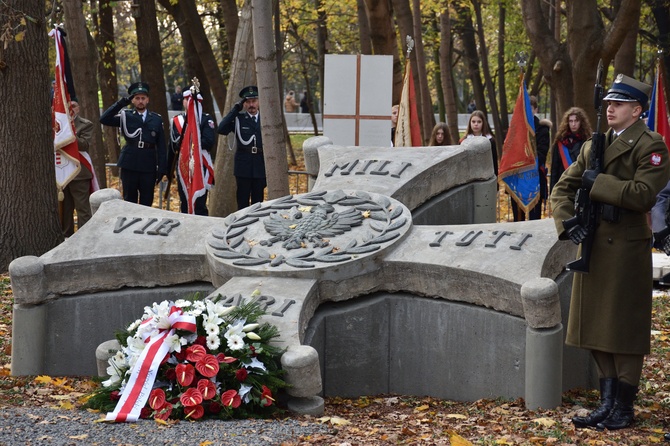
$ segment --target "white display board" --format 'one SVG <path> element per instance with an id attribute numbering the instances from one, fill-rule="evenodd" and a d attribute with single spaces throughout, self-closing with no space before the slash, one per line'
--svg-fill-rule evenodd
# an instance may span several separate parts
<path id="1" fill-rule="evenodd" d="M 393 56 L 353 55 L 326 55 L 325 68 L 323 134 L 331 139 L 335 145 L 358 146 L 391 146 L 391 126 L 390 117 L 392 104 Z"/>

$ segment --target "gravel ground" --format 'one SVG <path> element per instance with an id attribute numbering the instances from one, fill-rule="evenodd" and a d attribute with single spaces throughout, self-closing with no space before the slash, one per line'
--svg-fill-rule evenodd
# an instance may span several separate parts
<path id="1" fill-rule="evenodd" d="M 47 445 L 60 446 L 64 445 L 147 446 L 167 445 L 260 446 L 287 444 L 297 444 L 299 438 L 319 433 L 323 434 L 331 431 L 330 427 L 313 421 L 288 418 L 280 421 L 274 420 L 250 420 L 228 421 L 209 420 L 194 422 L 180 422 L 169 425 L 162 425 L 150 420 L 141 420 L 136 423 L 95 423 L 101 414 L 77 410 L 66 411 L 47 408 L 3 407 L 0 411 L 0 446 L 25 445 Z"/>

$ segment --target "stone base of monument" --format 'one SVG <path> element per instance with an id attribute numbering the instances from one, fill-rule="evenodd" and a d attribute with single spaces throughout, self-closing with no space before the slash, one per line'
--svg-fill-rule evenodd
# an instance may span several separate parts
<path id="1" fill-rule="evenodd" d="M 527 320 L 479 306 L 403 293 L 378 293 L 351 301 L 323 304 L 316 310 L 305 335 L 305 340 L 319 352 L 324 396 L 358 397 L 363 395 L 394 394 L 428 396 L 461 401 L 473 401 L 483 398 L 525 398 L 526 408 L 555 408 L 560 405 L 562 392 L 575 387 L 591 388 L 597 380 L 587 351 L 564 346 L 564 327 L 566 323 L 568 305 L 572 274 L 564 274 L 555 282 L 549 279 L 537 279 L 524 297 Z M 559 317 L 557 324 L 547 327 L 531 327 L 533 310 L 547 315 L 547 305 Z M 547 292 L 553 285 L 556 295 Z"/>

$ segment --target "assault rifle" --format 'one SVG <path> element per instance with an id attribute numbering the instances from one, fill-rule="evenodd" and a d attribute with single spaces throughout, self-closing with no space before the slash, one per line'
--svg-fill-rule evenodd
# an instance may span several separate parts
<path id="1" fill-rule="evenodd" d="M 562 222 L 566 231 L 580 224 L 588 234 L 581 244 L 581 257 L 565 265 L 567 270 L 582 273 L 588 273 L 590 260 L 594 239 L 602 204 L 591 200 L 590 196 L 591 188 L 583 186 L 575 194 L 575 216 Z M 594 91 L 594 105 L 597 112 L 597 124 L 592 134 L 591 155 L 589 162 L 589 169 L 596 171 L 598 174 L 602 172 L 603 164 L 605 135 L 600 130 L 602 111 L 603 89 L 602 83 L 603 73 L 603 64 L 601 59 L 598 66 Z"/>

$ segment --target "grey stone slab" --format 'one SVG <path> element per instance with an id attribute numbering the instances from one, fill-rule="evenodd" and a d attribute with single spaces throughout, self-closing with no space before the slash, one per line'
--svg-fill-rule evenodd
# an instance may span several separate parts
<path id="1" fill-rule="evenodd" d="M 565 263 L 573 258 L 571 246 L 558 242 L 552 220 L 546 219 L 526 222 L 449 226 L 415 227 L 411 234 L 385 258 L 383 289 L 391 291 L 408 291 L 422 295 L 440 297 L 471 303 L 522 317 L 524 313 L 520 295 L 520 288 L 525 282 L 540 277 L 554 279 L 563 271 Z"/>
<path id="2" fill-rule="evenodd" d="M 326 144 L 318 148 L 319 162 L 319 174 L 313 190 L 362 190 L 386 195 L 397 199 L 411 210 L 413 210 L 433 197 L 461 185 L 495 178 L 490 152 L 490 144 L 487 139 L 482 137 L 469 139 L 467 144 L 458 146 L 401 148 L 342 146 Z"/>
<path id="3" fill-rule="evenodd" d="M 142 316 L 145 306 L 165 300 L 175 300 L 197 292 L 206 295 L 213 289 L 209 283 L 192 283 L 168 287 L 140 288 L 127 288 L 111 291 L 85 294 L 49 300 L 39 306 L 14 304 L 13 315 L 12 348 L 12 374 L 27 375 L 47 374 L 53 376 L 84 375 L 93 376 L 97 375 L 96 350 L 100 343 L 114 338 L 117 333 Z"/>
<path id="4" fill-rule="evenodd" d="M 32 257 L 17 259 L 10 264 L 9 269 L 16 302 L 20 304 L 36 304 L 65 295 L 116 289 L 124 287 L 150 287 L 209 280 L 209 273 L 204 255 L 205 249 L 204 238 L 216 226 L 221 224 L 221 219 L 189 215 L 142 206 L 115 199 L 101 204 L 91 220 L 71 237 L 55 248 L 38 258 Z"/>

